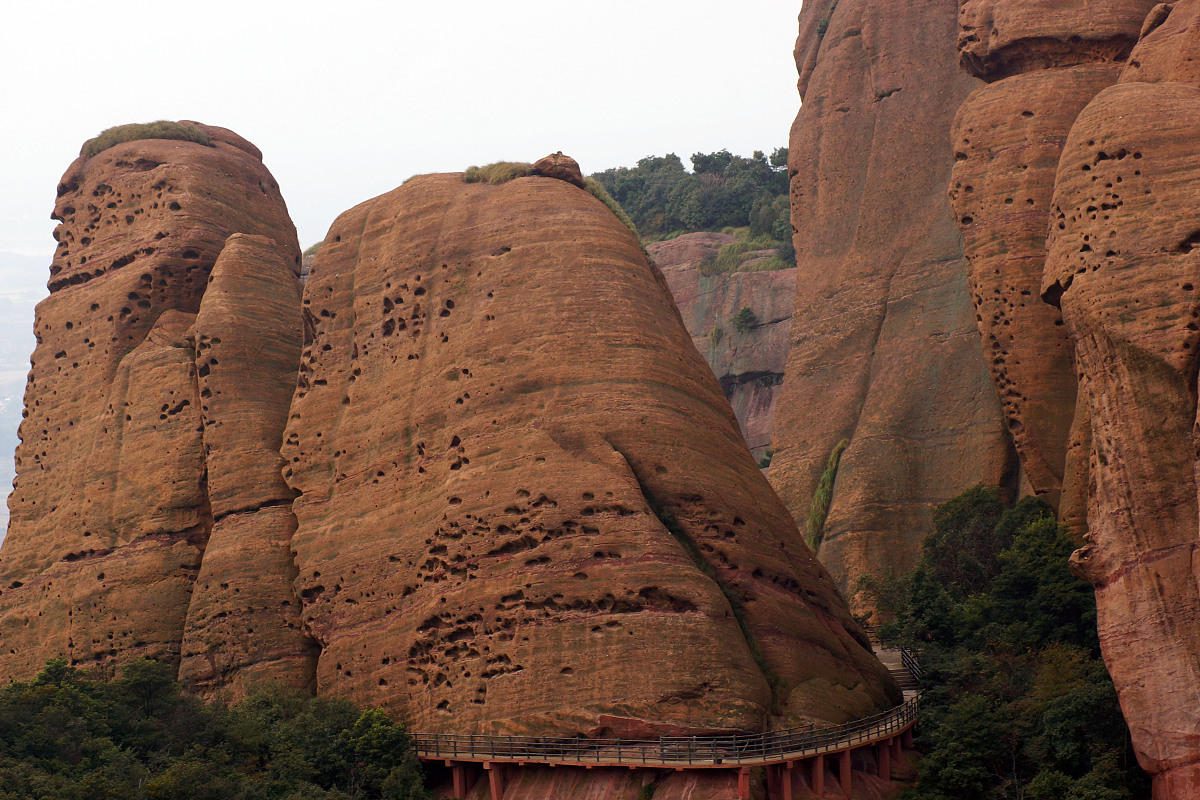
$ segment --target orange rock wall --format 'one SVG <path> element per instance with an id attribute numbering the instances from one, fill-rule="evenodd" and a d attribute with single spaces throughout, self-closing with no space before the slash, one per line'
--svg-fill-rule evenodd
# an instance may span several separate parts
<path id="1" fill-rule="evenodd" d="M 913 563 L 923 534 L 931 530 L 933 506 L 978 483 L 1016 484 L 1011 445 L 980 347 L 965 276 L 962 242 L 945 193 L 953 160 L 949 132 L 958 106 L 979 83 L 958 70 L 954 1 L 876 3 L 842 0 L 803 5 L 796 55 L 803 104 L 790 133 L 792 215 L 798 266 L 790 351 L 775 414 L 771 480 L 799 522 L 807 517 L 815 488 L 832 449 L 843 437 L 851 440 L 841 462 L 819 555 L 843 591 L 853 592 L 860 577 L 902 571 Z"/>
<path id="2" fill-rule="evenodd" d="M 1075 555 L 1076 570 L 1096 586 L 1101 642 L 1142 766 L 1154 776 L 1155 798 L 1191 798 L 1200 793 L 1200 731 L 1193 710 L 1200 702 L 1200 580 L 1194 566 L 1200 546 L 1196 473 L 1197 372 L 1200 367 L 1200 220 L 1195 208 L 1200 186 L 1200 155 L 1193 146 L 1200 134 L 1200 87 L 1194 64 L 1200 8 L 1191 1 L 1152 14 L 1118 84 L 1101 92 L 1076 119 L 1059 163 L 1043 289 L 1059 302 L 1074 344 L 1090 434 L 1091 491 L 1085 545 Z"/>
<path id="3" fill-rule="evenodd" d="M 1156 6 L 1144 0 L 1056 5 L 1053 15 L 1033 3 L 1002 2 L 965 2 L 961 9 L 963 66 L 996 82 L 970 96 L 959 113 L 955 134 L 958 159 L 950 192 L 965 236 L 981 331 L 1016 444 L 1034 490 L 1052 499 L 1062 490 L 1060 516 L 1086 535 L 1072 565 L 1096 587 L 1101 644 L 1142 766 L 1154 776 L 1155 798 L 1191 798 L 1200 793 L 1200 734 L 1192 711 L 1200 700 L 1200 588 L 1193 564 L 1199 542 L 1195 429 L 1200 313 L 1200 263 L 1193 251 L 1200 239 L 1195 200 L 1200 182 L 1200 157 L 1194 152 L 1200 108 L 1200 72 L 1196 66 L 1200 7 L 1195 1 Z"/>
<path id="4" fill-rule="evenodd" d="M 130 141 L 72 163 L 60 184 L 55 209 L 57 250 L 50 272 L 51 295 L 36 310 L 37 341 L 26 393 L 10 525 L 0 558 L 0 677 L 26 679 L 57 654 L 85 665 L 145 656 L 177 661 L 196 633 L 189 626 L 195 577 L 211 569 L 204 558 L 215 531 L 238 529 L 236 546 L 217 536 L 216 554 L 246 547 L 261 532 L 278 550 L 290 531 L 290 492 L 278 477 L 278 449 L 301 342 L 295 234 L 278 188 L 254 146 L 225 129 L 204 126 L 212 145 L 166 140 Z M 270 572 L 260 559 L 252 580 L 272 582 L 269 631 L 245 628 L 236 634 L 244 650 L 279 651 L 280 599 L 290 596 L 290 575 Z M 257 523 L 238 518 L 272 504 L 285 504 Z M 235 678 L 236 667 L 206 677 L 215 687 Z M 245 614 L 241 600 L 230 599 L 221 616 Z M 190 647 L 198 658 L 208 658 L 207 647 Z M 266 660 L 256 653 L 241 666 Z"/>
<path id="5" fill-rule="evenodd" d="M 695 346 L 711 367 L 736 416 L 744 439 L 757 460 L 771 448 L 774 409 L 786 361 L 797 270 L 751 271 L 703 276 L 698 269 L 707 256 L 715 256 L 721 246 L 735 240 L 732 235 L 702 231 L 647 245 L 647 251 L 661 270 Z M 757 320 L 748 330 L 739 331 L 730 320 L 743 308 L 751 308 Z"/>
<path id="6" fill-rule="evenodd" d="M 595 197 L 563 181 L 532 176 L 501 185 L 465 184 L 458 175 L 421 176 L 340 216 L 329 232 L 305 289 L 306 345 L 283 451 L 299 524 L 294 540 L 305 621 L 320 644 L 318 690 L 384 706 L 420 730 L 493 733 L 651 735 L 761 726 L 767 719 L 841 721 L 890 704 L 896 697 L 824 570 L 816 563 L 749 455 L 717 382 L 689 340 L 660 275 L 645 259 L 636 240 Z"/>

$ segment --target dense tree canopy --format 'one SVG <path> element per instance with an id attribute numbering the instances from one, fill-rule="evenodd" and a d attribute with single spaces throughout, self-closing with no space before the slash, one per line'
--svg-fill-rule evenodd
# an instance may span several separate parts
<path id="1" fill-rule="evenodd" d="M 376 710 L 359 711 L 347 703 L 273 692 L 256 696 L 230 709 L 182 696 L 169 665 L 143 660 L 127 666 L 117 680 L 99 680 L 56 659 L 30 683 L 15 682 L 0 690 L 0 800 L 427 800 L 420 765 L 411 752 L 405 731 Z"/>
<path id="2" fill-rule="evenodd" d="M 890 621 L 881 628 L 881 639 L 918 650 L 928 675 L 918 728 L 918 749 L 923 751 L 917 788 L 905 796 L 913 800 L 955 800 L 968 797 L 983 800 L 1130 800 L 1149 797 L 1148 780 L 1135 762 L 1113 685 L 1099 656 L 1094 595 L 1089 585 L 1069 574 L 1068 561 L 1074 543 L 1043 501 L 1027 498 L 1006 510 L 996 489 L 975 488 L 941 506 L 935 514 L 935 531 L 925 542 L 916 568 L 895 580 L 864 583 Z"/>
<path id="3" fill-rule="evenodd" d="M 791 228 L 788 207 L 787 148 L 778 148 L 769 157 L 757 150 L 749 157 L 733 155 L 728 150 L 692 154 L 693 171 L 688 173 L 677 154 L 644 157 L 632 168 L 614 168 L 594 175 L 630 216 L 643 236 L 651 241 L 678 233 L 748 226 L 752 235 L 769 237 L 791 249 Z M 794 253 L 788 253 L 787 260 L 794 260 Z"/>

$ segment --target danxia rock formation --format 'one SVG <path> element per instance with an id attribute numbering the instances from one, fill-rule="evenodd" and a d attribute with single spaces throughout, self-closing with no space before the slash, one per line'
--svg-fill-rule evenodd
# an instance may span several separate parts
<path id="1" fill-rule="evenodd" d="M 792 214 L 798 265 L 790 350 L 774 421 L 771 479 L 795 517 L 803 522 L 830 452 L 847 438 L 819 553 L 844 592 L 853 592 L 860 576 L 898 574 L 913 564 L 922 537 L 931 530 L 933 506 L 976 484 L 1016 484 L 1011 444 L 980 347 L 965 272 L 962 244 L 946 194 L 952 165 L 950 131 L 957 108 L 980 83 L 958 70 L 954 0 L 936 2 L 843 0 L 803 5 L 796 54 L 803 105 L 793 126 L 789 146 Z"/>
<path id="2" fill-rule="evenodd" d="M 705 275 L 699 269 L 706 258 L 714 258 L 721 247 L 734 241 L 734 235 L 703 231 L 648 244 L 646 249 L 664 276 L 694 344 L 712 368 L 736 416 L 745 440 L 755 458 L 761 458 L 771 446 L 774 406 L 786 361 L 797 270 L 750 271 Z M 733 319 L 745 307 L 754 314 L 753 324 L 739 328 Z"/>
<path id="3" fill-rule="evenodd" d="M 1084 545 L 1073 558 L 1075 570 L 1096 586 L 1101 644 L 1142 766 L 1154 776 L 1155 798 L 1191 798 L 1200 793 L 1200 739 L 1193 710 L 1200 701 L 1200 593 L 1192 563 L 1199 543 L 1195 435 L 1200 306 L 1193 287 L 1200 284 L 1200 263 L 1192 252 L 1200 238 L 1194 204 L 1200 181 L 1200 156 L 1194 151 L 1200 108 L 1200 73 L 1197 69 L 1197 3 L 1114 2 L 1072 3 L 1049 14 L 1029 3 L 965 1 L 960 13 L 962 67 L 994 83 L 972 94 L 959 112 L 955 133 L 956 164 L 950 191 L 965 239 L 980 332 L 1030 488 L 1054 501 L 1061 495 L 1060 517 L 1083 535 Z"/>
<path id="4" fill-rule="evenodd" d="M 294 523 L 288 507 L 293 495 L 279 477 L 278 451 L 302 340 L 296 236 L 277 186 L 255 147 L 226 129 L 191 123 L 210 143 L 161 139 L 134 139 L 75 161 L 61 180 L 54 212 L 58 246 L 50 271 L 50 296 L 36 308 L 37 341 L 27 387 L 9 529 L 0 560 L 0 676 L 26 678 L 57 654 L 84 665 L 145 656 L 183 662 L 183 674 L 204 691 L 236 690 L 241 681 L 263 676 L 300 686 L 312 681 L 308 639 L 301 633 L 285 545 Z"/>
<path id="5" fill-rule="evenodd" d="M 419 177 L 338 217 L 316 259 L 304 294 L 306 342 L 283 449 L 299 527 L 292 538 L 305 623 L 319 645 L 317 690 L 388 708 L 419 730 L 491 733 L 646 735 L 760 728 L 767 720 L 841 722 L 892 704 L 897 697 L 834 588 L 750 457 L 716 380 L 690 341 L 663 281 L 633 236 L 597 198 L 563 180 L 534 176 L 494 185 L 452 174 Z"/>

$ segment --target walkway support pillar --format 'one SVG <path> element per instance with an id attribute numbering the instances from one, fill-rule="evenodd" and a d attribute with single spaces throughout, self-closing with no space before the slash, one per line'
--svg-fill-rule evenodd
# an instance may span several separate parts
<path id="1" fill-rule="evenodd" d="M 464 763 L 459 762 L 452 765 L 453 788 L 453 797 L 457 800 L 465 800 L 467 792 L 469 788 L 467 780 L 467 772 L 468 766 Z"/>
<path id="2" fill-rule="evenodd" d="M 902 754 L 901 741 L 901 737 L 897 736 L 890 739 L 891 751 L 891 758 L 892 762 L 897 763 L 900 761 Z"/>
<path id="3" fill-rule="evenodd" d="M 902 736 L 902 745 L 904 749 L 911 750 L 914 746 L 912 729 L 911 727 L 903 731 Z"/>
<path id="4" fill-rule="evenodd" d="M 738 775 L 738 797 L 742 800 L 750 800 L 751 796 L 750 791 L 750 767 L 740 767 Z"/>
<path id="5" fill-rule="evenodd" d="M 839 756 L 839 779 L 841 791 L 846 798 L 850 798 L 852 794 L 851 768 L 851 750 L 842 750 Z"/>
<path id="6" fill-rule="evenodd" d="M 782 780 L 782 800 L 793 800 L 793 762 L 788 761 L 778 769 Z"/>
<path id="7" fill-rule="evenodd" d="M 491 796 L 491 800 L 503 800 L 504 791 L 502 766 L 499 764 L 494 764 L 490 762 L 484 762 L 483 767 L 488 772 L 490 789 Z"/>
<path id="8" fill-rule="evenodd" d="M 818 797 L 822 796 L 825 789 L 825 758 L 824 754 L 820 754 L 811 760 L 812 771 L 812 775 L 810 783 L 814 794 Z"/>
<path id="9" fill-rule="evenodd" d="M 890 762 L 891 748 L 890 742 L 884 742 L 877 743 L 877 751 L 876 755 L 878 768 L 878 775 L 883 781 L 891 781 L 891 766 Z"/>

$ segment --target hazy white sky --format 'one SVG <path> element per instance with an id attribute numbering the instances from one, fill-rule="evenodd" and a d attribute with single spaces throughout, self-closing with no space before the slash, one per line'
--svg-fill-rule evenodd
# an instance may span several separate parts
<path id="1" fill-rule="evenodd" d="M 209 0 L 199 3 L 58 0 L 53 4 L 30 1 L 9 4 L 0 31 L 0 176 L 0 251 L 48 255 L 53 249 L 48 218 L 58 179 L 86 139 L 114 124 L 186 117 L 231 128 L 259 146 L 289 205 L 303 247 L 321 239 L 337 214 L 422 172 L 451 171 L 500 159 L 531 160 L 560 149 L 578 159 L 586 172 L 633 163 L 642 156 L 673 151 L 683 156 L 727 147 L 738 154 L 783 145 L 798 105 L 792 54 L 799 0 L 506 0 L 276 2 Z"/>

